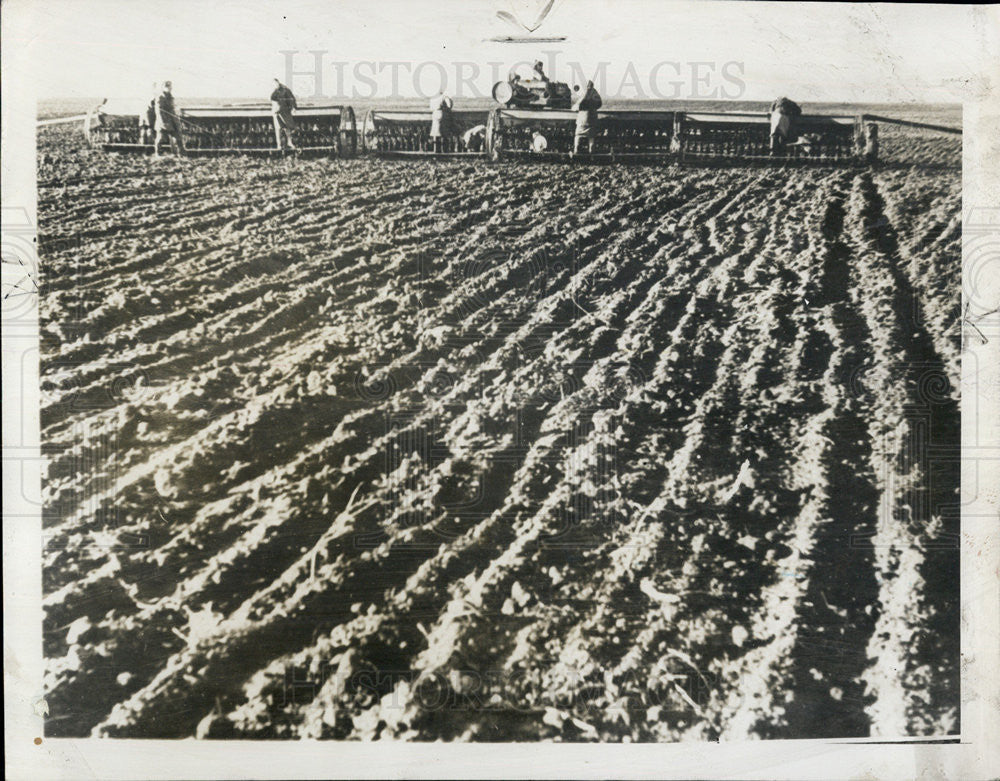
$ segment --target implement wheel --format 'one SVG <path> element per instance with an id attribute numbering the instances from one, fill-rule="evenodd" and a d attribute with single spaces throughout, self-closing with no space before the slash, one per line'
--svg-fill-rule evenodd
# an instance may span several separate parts
<path id="1" fill-rule="evenodd" d="M 490 160 L 494 162 L 499 161 L 501 154 L 502 140 L 498 110 L 495 109 L 489 113 L 487 121 L 485 143 L 485 150 Z"/>
<path id="2" fill-rule="evenodd" d="M 504 81 L 500 81 L 494 84 L 492 91 L 492 96 L 497 103 L 503 106 L 510 106 L 513 100 L 515 92 L 513 86 L 508 82 Z"/>
<path id="3" fill-rule="evenodd" d="M 362 149 L 366 152 L 370 152 L 377 149 L 376 129 L 374 114 L 374 109 L 369 109 L 366 114 L 361 133 L 361 143 Z"/>
<path id="4" fill-rule="evenodd" d="M 340 157 L 353 157 L 357 154 L 358 148 L 358 132 L 355 114 L 351 106 L 341 107 L 340 125 L 338 137 L 338 147 L 337 152 Z"/>

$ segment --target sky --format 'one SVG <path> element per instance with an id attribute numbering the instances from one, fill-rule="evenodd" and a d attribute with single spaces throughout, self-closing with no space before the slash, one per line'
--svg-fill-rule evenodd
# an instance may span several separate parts
<path id="1" fill-rule="evenodd" d="M 29 47 L 38 97 L 140 97 L 151 93 L 154 82 L 171 79 L 176 95 L 187 97 L 267 97 L 275 77 L 290 81 L 295 92 L 305 98 L 425 97 L 442 89 L 461 98 L 487 95 L 493 82 L 518 61 L 543 58 L 553 78 L 573 82 L 598 76 L 606 98 L 736 98 L 767 101 L 780 94 L 806 101 L 894 102 L 899 101 L 956 102 L 971 90 L 987 89 L 980 52 L 996 45 L 986 19 L 974 6 L 936 5 L 639 0 L 557 0 L 534 36 L 565 36 L 565 41 L 513 44 L 488 41 L 496 36 L 529 34 L 497 16 L 502 10 L 529 24 L 546 0 L 239 0 L 8 0 L 8 9 L 27 18 L 30 29 L 4 45 Z M 318 87 L 313 75 L 318 65 L 321 76 Z"/>

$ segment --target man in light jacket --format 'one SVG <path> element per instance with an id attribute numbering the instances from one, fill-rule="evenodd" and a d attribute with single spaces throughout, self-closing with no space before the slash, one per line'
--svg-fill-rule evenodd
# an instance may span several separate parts
<path id="1" fill-rule="evenodd" d="M 441 153 L 444 149 L 444 136 L 450 134 L 450 114 L 453 104 L 451 99 L 442 92 L 430 100 L 429 106 L 432 113 L 430 136 L 434 153 Z"/>
<path id="2" fill-rule="evenodd" d="M 181 155 L 185 152 L 180 127 L 180 119 L 176 111 L 174 99 L 172 95 L 172 85 L 171 81 L 165 81 L 162 90 L 155 100 L 156 139 L 154 146 L 154 154 L 159 157 L 161 146 L 165 142 L 176 150 L 176 155 Z"/>

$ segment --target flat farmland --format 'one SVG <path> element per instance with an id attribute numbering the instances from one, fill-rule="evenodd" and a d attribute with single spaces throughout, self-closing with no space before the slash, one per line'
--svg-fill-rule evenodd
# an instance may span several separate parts
<path id="1" fill-rule="evenodd" d="M 65 126 L 38 131 L 42 429 L 45 459 L 44 644 L 49 736 L 645 741 L 956 734 L 959 708 L 958 504 L 961 140 L 887 125 L 881 134 L 887 162 L 877 168 L 629 166 L 356 160 L 160 159 L 101 154 Z"/>

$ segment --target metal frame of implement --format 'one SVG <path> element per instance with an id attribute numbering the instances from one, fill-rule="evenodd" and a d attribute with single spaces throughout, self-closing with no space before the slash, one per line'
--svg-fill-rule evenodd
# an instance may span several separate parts
<path id="1" fill-rule="evenodd" d="M 496 160 L 507 158 L 552 159 L 569 159 L 573 150 L 577 112 L 572 110 L 559 110 L 520 108 L 496 108 L 491 112 L 487 133 L 489 155 Z M 594 153 L 584 157 L 594 160 L 649 160 L 675 157 L 677 151 L 673 142 L 677 112 L 655 110 L 608 110 L 598 112 L 599 121 Z M 532 135 L 536 130 L 546 138 L 547 148 L 540 152 L 532 149 Z"/>
<path id="2" fill-rule="evenodd" d="M 449 113 L 450 131 L 444 140 L 443 152 L 434 152 L 430 133 L 432 115 L 431 111 L 395 111 L 371 109 L 366 114 L 361 133 L 362 145 L 365 152 L 382 157 L 457 157 L 484 156 L 488 135 L 481 148 L 470 150 L 463 148 L 462 135 L 470 129 L 478 125 L 488 126 L 489 110 L 453 110 Z"/>
<path id="3" fill-rule="evenodd" d="M 862 116 L 837 116 L 815 115 L 796 118 L 796 128 L 801 136 L 809 136 L 808 143 L 787 145 L 778 155 L 770 154 L 770 118 L 762 113 L 736 112 L 677 112 L 646 110 L 599 110 L 593 154 L 581 153 L 580 158 L 603 161 L 674 159 L 679 160 L 755 160 L 781 162 L 794 160 L 824 162 L 858 160 L 864 157 L 864 120 Z M 575 133 L 576 112 L 534 109 L 497 108 L 490 115 L 488 151 L 492 158 L 564 159 L 570 157 Z M 531 136 L 534 131 L 542 132 L 548 142 L 545 151 L 537 152 L 532 149 Z"/>
<path id="4" fill-rule="evenodd" d="M 866 160 L 866 126 L 873 121 L 961 135 L 961 129 L 872 115 L 804 115 L 794 120 L 799 140 L 771 154 L 769 117 L 765 113 L 640 110 L 599 110 L 594 154 L 582 153 L 580 158 L 597 162 L 675 160 L 683 162 L 739 161 L 844 163 Z M 298 151 L 349 157 L 361 151 L 378 157 L 470 158 L 560 160 L 572 157 L 577 112 L 570 110 L 498 107 L 491 110 L 453 110 L 441 152 L 434 151 L 430 135 L 431 111 L 368 110 L 360 132 L 351 106 L 309 106 L 296 110 L 296 138 Z M 269 105 L 186 107 L 178 112 L 186 150 L 192 156 L 228 153 L 278 154 Z M 87 115 L 83 125 L 90 145 L 109 151 L 152 151 L 152 144 L 141 142 L 138 114 L 110 114 L 97 109 Z M 477 125 L 485 125 L 485 139 L 471 149 L 465 148 L 461 135 Z M 534 151 L 531 138 L 536 131 L 546 138 L 545 151 Z"/>
<path id="5" fill-rule="evenodd" d="M 198 156 L 232 153 L 272 155 L 282 153 L 277 147 L 270 105 L 188 107 L 179 109 L 178 118 L 186 154 Z M 296 129 L 295 136 L 297 150 L 302 153 L 333 155 L 343 157 L 355 156 L 358 149 L 356 118 L 352 106 L 309 106 L 295 110 Z M 145 143 L 141 136 L 139 114 L 106 114 L 98 108 L 91 111 L 84 122 L 84 131 L 90 145 L 107 151 L 148 153 L 153 151 L 153 143 Z"/>

